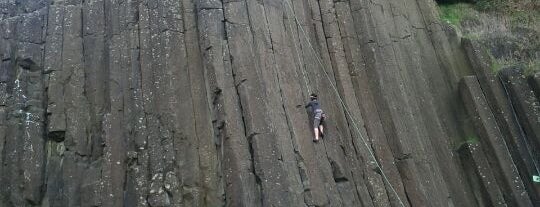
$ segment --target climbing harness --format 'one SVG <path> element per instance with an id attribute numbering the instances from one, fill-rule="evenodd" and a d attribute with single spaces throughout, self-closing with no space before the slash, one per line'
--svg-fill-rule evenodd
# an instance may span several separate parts
<path id="1" fill-rule="evenodd" d="M 330 84 L 336 93 L 339 100 L 343 107 L 346 113 L 350 118 L 352 122 L 354 127 L 356 130 L 374 162 L 379 170 L 380 169 L 381 174 L 384 180 L 388 185 L 397 198 L 401 206 L 405 207 L 405 205 L 397 192 L 393 186 L 390 182 L 378 160 L 376 158 L 372 150 L 367 143 L 358 127 L 354 118 L 348 109 L 339 92 L 328 73 L 324 69 L 325 67 L 313 46 L 310 41 L 305 31 L 302 27 L 289 0 L 282 0 L 287 3 L 288 8 L 291 10 L 291 14 L 293 15 L 297 25 L 301 30 L 303 35 L 312 51 L 318 62 L 321 67 L 320 67 L 330 83 Z M 291 30 L 292 33 L 292 27 Z"/>

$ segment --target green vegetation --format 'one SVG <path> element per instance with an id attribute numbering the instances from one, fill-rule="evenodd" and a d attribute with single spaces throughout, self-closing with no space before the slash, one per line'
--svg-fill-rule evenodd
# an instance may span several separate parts
<path id="1" fill-rule="evenodd" d="M 493 73 L 495 74 L 501 70 L 502 69 L 514 66 L 522 66 L 524 69 L 524 75 L 529 76 L 535 74 L 536 72 L 540 72 L 540 60 L 531 60 L 527 62 L 519 61 L 512 59 L 508 60 L 504 59 L 492 59 L 492 66 L 491 68 Z"/>
<path id="2" fill-rule="evenodd" d="M 458 143 L 455 145 L 454 150 L 458 150 L 466 145 L 479 143 L 479 138 L 477 136 L 473 135 L 474 136 L 467 136 L 464 141 L 462 141 Z"/>
<path id="3" fill-rule="evenodd" d="M 456 3 L 454 4 L 443 4 L 439 5 L 439 10 L 441 19 L 451 25 L 458 27 L 460 26 L 460 22 L 466 17 L 472 14 L 473 10 L 473 6 L 471 4 L 465 3 Z"/>
<path id="4" fill-rule="evenodd" d="M 540 23 L 540 1 L 530 0 L 522 0 L 518 1 L 510 0 L 479 0 L 475 3 L 474 7 L 479 11 L 492 13 L 496 13 L 508 16 L 512 25 L 517 26 L 529 26 L 534 25 Z"/>
<path id="5" fill-rule="evenodd" d="M 516 59 L 508 58 L 497 58 L 491 57 L 491 72 L 492 70 L 493 74 L 496 74 L 503 69 L 511 67 L 515 67 L 518 66 L 523 65 L 523 62 Z"/>
<path id="6" fill-rule="evenodd" d="M 493 13 L 508 16 L 512 25 L 517 26 L 532 26 L 540 24 L 540 1 L 529 1 L 525 0 L 521 1 L 505 0 L 477 0 L 475 4 L 452 1 L 449 3 L 439 4 L 439 10 L 441 19 L 449 24 L 459 28 L 461 21 L 465 18 L 474 16 L 477 12 Z"/>
<path id="7" fill-rule="evenodd" d="M 468 136 L 465 141 L 465 143 L 470 144 L 475 144 L 479 142 L 479 138 L 476 136 Z"/>
<path id="8" fill-rule="evenodd" d="M 482 36 L 478 33 L 466 33 L 468 34 L 463 34 L 462 37 L 467 39 L 474 40 L 476 41 L 481 40 Z"/>
<path id="9" fill-rule="evenodd" d="M 492 12 L 511 13 L 515 11 L 534 11 L 540 7 L 540 2 L 533 0 L 477 0 L 475 4 L 476 8 L 481 11 Z"/>
<path id="10" fill-rule="evenodd" d="M 507 0 L 478 0 L 475 5 L 475 6 L 478 10 L 485 11 L 504 11 L 509 1 Z"/>
<path id="11" fill-rule="evenodd" d="M 497 59 L 492 59 L 491 69 L 492 69 L 493 74 L 496 74 L 504 67 L 508 65 L 502 63 Z"/>
<path id="12" fill-rule="evenodd" d="M 540 60 L 531 60 L 533 61 L 529 61 L 529 62 L 526 66 L 524 73 L 527 77 L 528 76 L 535 74 L 536 72 L 540 72 Z"/>
<path id="13" fill-rule="evenodd" d="M 491 67 L 493 74 L 497 74 L 502 69 L 514 66 L 517 66 L 523 63 L 515 59 L 499 59 L 492 57 L 491 58 Z"/>
<path id="14" fill-rule="evenodd" d="M 498 73 L 501 70 L 505 68 L 516 66 L 522 66 L 524 69 L 524 73 L 527 77 L 528 76 L 532 75 L 537 72 L 540 72 L 540 60 L 526 60 L 508 59 L 500 58 L 498 59 L 494 57 L 491 54 L 487 53 L 490 55 L 491 63 L 491 69 L 494 74 Z"/>

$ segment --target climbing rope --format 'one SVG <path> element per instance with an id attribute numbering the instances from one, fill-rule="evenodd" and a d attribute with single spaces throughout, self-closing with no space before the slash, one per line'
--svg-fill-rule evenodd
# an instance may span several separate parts
<path id="1" fill-rule="evenodd" d="M 528 143 L 526 139 L 526 136 L 520 123 L 518 119 L 514 105 L 511 99 L 510 100 L 510 95 L 504 82 L 501 77 L 501 75 L 497 75 L 501 84 L 502 84 L 503 88 L 504 88 L 507 100 L 510 105 L 510 107 L 513 117 L 514 121 L 517 125 L 521 136 L 520 136 L 526 147 L 527 151 L 529 155 L 533 161 L 534 167 L 535 165 L 537 175 L 540 175 L 540 172 L 539 167 L 537 161 L 533 155 L 531 151 L 531 147 Z M 505 140 L 503 139 L 507 152 L 511 155 Z M 513 163 L 513 159 L 511 159 L 512 161 Z"/>
<path id="2" fill-rule="evenodd" d="M 307 93 L 308 95 L 312 93 L 311 92 L 309 85 L 307 81 L 307 77 L 306 73 L 304 69 L 304 65 L 302 64 L 302 60 L 301 60 L 298 48 L 296 43 L 296 39 L 293 39 L 292 43 L 293 42 L 296 53 L 296 55 L 300 65 L 300 69 L 302 73 L 302 75 L 304 82 L 305 86 L 307 89 L 308 93 Z M 291 21 L 294 21 L 294 20 L 290 19 L 292 20 L 287 22 L 290 24 L 288 24 L 291 32 L 291 35 L 293 29 Z"/>
<path id="3" fill-rule="evenodd" d="M 323 72 L 326 76 L 332 87 L 336 93 L 339 100 L 343 107 L 346 113 L 350 118 L 352 122 L 354 127 L 356 130 L 369 153 L 371 157 L 374 161 L 376 165 L 376 167 L 380 169 L 381 174 L 384 180 L 388 185 L 397 198 L 400 204 L 404 207 L 405 205 L 397 192 L 393 186 L 390 182 L 384 171 L 382 167 L 375 157 L 374 153 L 367 143 L 358 127 L 354 118 L 350 112 L 347 106 L 339 93 L 339 92 L 328 73 L 324 69 L 325 67 L 313 46 L 310 41 L 308 36 L 297 17 L 291 4 L 288 0 L 282 0 L 286 2 L 297 24 L 301 31 L 309 46 L 313 52 Z"/>

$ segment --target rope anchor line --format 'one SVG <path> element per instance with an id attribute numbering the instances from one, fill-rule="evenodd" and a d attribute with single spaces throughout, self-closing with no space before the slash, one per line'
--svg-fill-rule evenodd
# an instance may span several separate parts
<path id="1" fill-rule="evenodd" d="M 298 28 L 302 31 L 303 36 L 306 40 L 318 62 L 321 67 L 320 67 L 330 83 L 336 94 L 347 115 L 349 116 L 354 127 L 357 132 L 370 155 L 380 172 L 384 180 L 388 185 L 397 198 L 401 206 L 405 207 L 405 205 L 397 192 L 393 186 L 390 182 L 378 160 L 376 158 L 373 151 L 369 145 L 366 141 L 358 127 L 355 119 L 350 112 L 339 92 L 328 73 L 324 69 L 325 67 L 309 39 L 309 38 L 306 32 L 303 28 L 299 21 L 289 0 L 283 0 L 287 5 L 289 9 L 290 9 Z M 308 86 L 305 87 L 309 90 Z M 291 30 L 292 33 L 292 27 Z M 296 42 L 295 45 L 296 48 Z"/>

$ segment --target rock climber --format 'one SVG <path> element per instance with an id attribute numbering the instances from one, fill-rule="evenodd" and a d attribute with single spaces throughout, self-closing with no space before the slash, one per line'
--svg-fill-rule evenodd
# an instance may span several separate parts
<path id="1" fill-rule="evenodd" d="M 323 122 L 325 118 L 325 115 L 323 111 L 320 106 L 320 104 L 318 101 L 317 95 L 313 92 L 310 96 L 310 100 L 308 104 L 304 107 L 306 108 L 311 107 L 312 113 L 314 116 L 313 125 L 315 137 L 313 141 L 315 142 L 319 141 L 319 132 L 321 136 L 324 136 L 323 130 Z"/>

